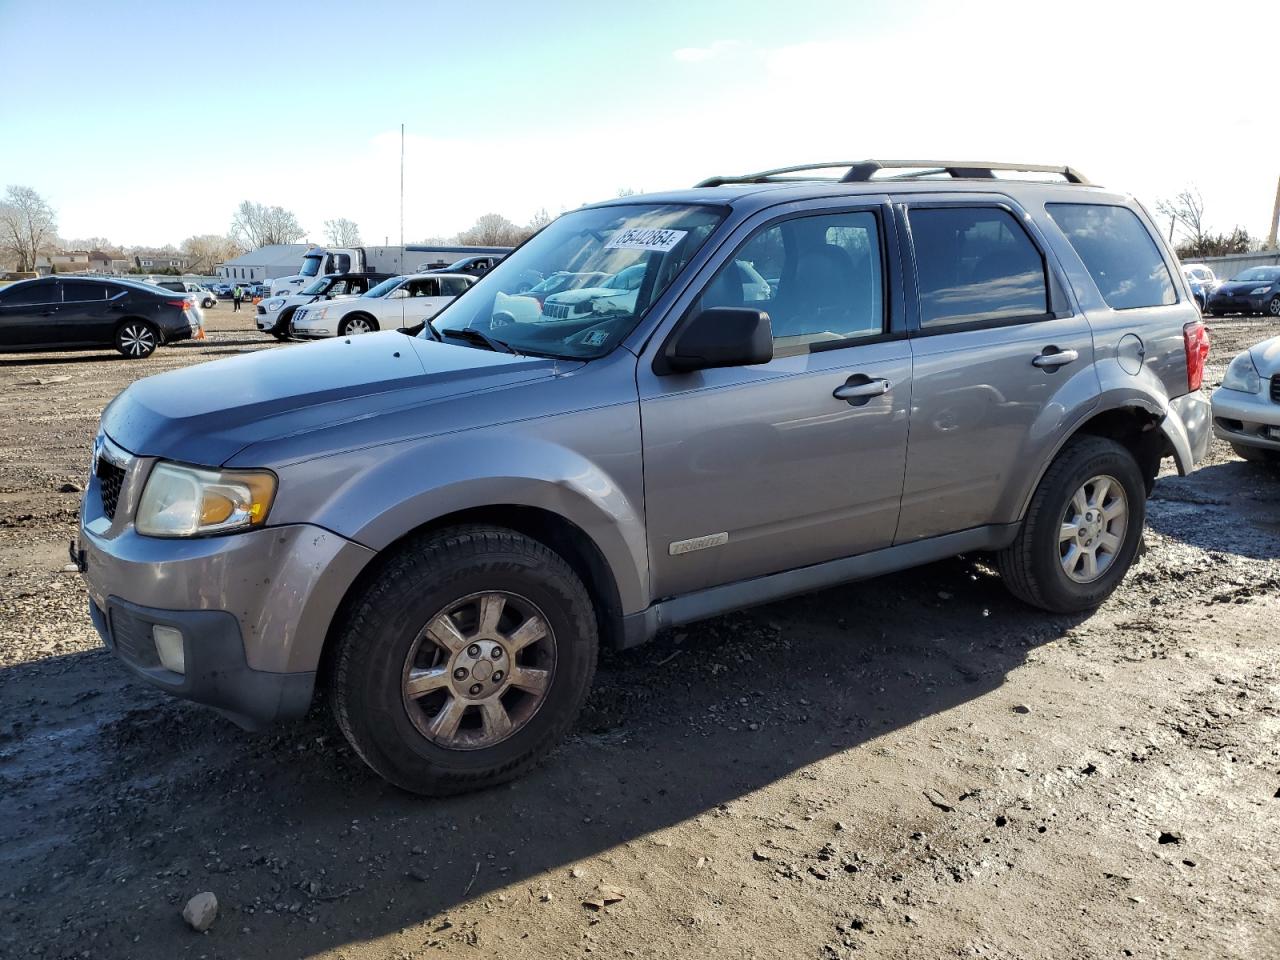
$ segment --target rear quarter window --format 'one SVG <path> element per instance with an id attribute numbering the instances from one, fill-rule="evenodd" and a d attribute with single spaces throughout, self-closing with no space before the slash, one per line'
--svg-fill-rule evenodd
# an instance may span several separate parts
<path id="1" fill-rule="evenodd" d="M 1123 206 L 1096 204 L 1047 204 L 1046 209 L 1081 259 L 1107 305 L 1116 310 L 1175 304 L 1177 300 L 1173 279 L 1156 243 L 1145 226 L 1133 211 Z"/>

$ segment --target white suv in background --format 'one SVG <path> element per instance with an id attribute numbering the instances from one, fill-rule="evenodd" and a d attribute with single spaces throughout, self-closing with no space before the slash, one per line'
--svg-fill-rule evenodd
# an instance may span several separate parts
<path id="1" fill-rule="evenodd" d="M 291 331 L 294 336 L 302 338 L 319 338 L 372 332 L 384 329 L 411 329 L 420 327 L 476 282 L 476 278 L 466 274 L 426 273 L 389 278 L 359 297 L 340 299 L 299 308 L 292 318 Z"/>

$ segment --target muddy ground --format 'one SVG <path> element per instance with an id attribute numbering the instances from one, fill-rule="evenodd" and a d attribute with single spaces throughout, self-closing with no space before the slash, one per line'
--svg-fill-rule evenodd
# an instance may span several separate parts
<path id="1" fill-rule="evenodd" d="M 1192 477 L 1163 476 L 1151 501 L 1147 549 L 1121 590 L 1096 614 L 1072 619 L 1032 611 L 1010 598 L 981 557 L 962 558 L 700 624 L 624 654 L 605 654 L 589 706 L 571 738 L 534 774 L 506 788 L 446 801 L 416 799 L 385 785 L 359 764 L 323 711 L 269 735 L 251 736 L 197 707 L 167 699 L 126 675 L 93 635 L 79 576 L 62 572 L 79 498 L 91 442 L 102 405 L 133 379 L 163 370 L 269 345 L 225 304 L 212 311 L 209 342 L 164 348 L 146 362 L 91 354 L 0 357 L 0 846 L 0 957 L 103 958 L 705 957 L 1278 958 L 1280 942 L 1280 477 L 1240 461 L 1221 443 Z M 1211 383 L 1242 346 L 1280 331 L 1262 321 L 1216 320 Z M 196 935 L 179 918 L 184 902 L 205 889 L 218 895 L 221 911 L 210 932 Z M 597 910 L 602 883 L 623 898 Z"/>

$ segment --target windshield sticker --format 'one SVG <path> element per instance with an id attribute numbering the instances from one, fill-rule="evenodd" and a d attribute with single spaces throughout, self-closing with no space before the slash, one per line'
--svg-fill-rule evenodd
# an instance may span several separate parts
<path id="1" fill-rule="evenodd" d="M 601 330 L 592 330 L 587 333 L 583 339 L 584 344 L 595 347 L 603 345 L 609 339 L 609 332 Z"/>
<path id="2" fill-rule="evenodd" d="M 673 249 L 686 235 L 688 231 L 650 228 L 633 228 L 617 232 L 606 245 L 604 249 L 627 249 L 642 250 L 665 253 Z"/>

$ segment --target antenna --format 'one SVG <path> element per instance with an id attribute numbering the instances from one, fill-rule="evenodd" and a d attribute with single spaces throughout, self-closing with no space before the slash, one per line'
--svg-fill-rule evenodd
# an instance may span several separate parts
<path id="1" fill-rule="evenodd" d="M 404 159 L 405 125 L 401 123 L 400 175 L 400 273 L 404 273 L 403 265 L 404 253 Z"/>

